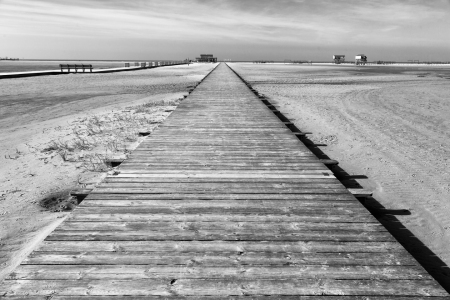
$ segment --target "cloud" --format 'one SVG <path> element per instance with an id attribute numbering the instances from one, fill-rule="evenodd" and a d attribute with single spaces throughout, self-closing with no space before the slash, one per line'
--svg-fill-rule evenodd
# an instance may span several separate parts
<path id="1" fill-rule="evenodd" d="M 285 47 L 328 48 L 396 45 L 413 45 L 424 41 L 437 47 L 450 46 L 448 41 L 443 41 L 439 32 L 450 27 L 450 0 L 421 1 L 415 0 L 380 0 L 376 1 L 344 0 L 168 0 L 161 1 L 141 0 L 128 1 L 116 0 L 0 0 L 0 26 L 3 34 L 19 36 L 39 36 L 50 44 L 59 43 L 61 39 L 75 38 L 79 41 L 101 40 L 124 48 L 124 41 L 138 45 L 145 41 L 147 45 L 162 47 L 167 43 L 196 44 L 198 48 L 207 45 L 221 45 L 221 49 L 248 49 L 255 45 L 269 49 Z"/>

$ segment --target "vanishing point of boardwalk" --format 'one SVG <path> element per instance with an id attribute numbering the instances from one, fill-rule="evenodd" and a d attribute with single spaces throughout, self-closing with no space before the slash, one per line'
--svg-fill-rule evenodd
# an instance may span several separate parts
<path id="1" fill-rule="evenodd" d="M 225 64 L 221 64 L 211 73 L 159 128 L 146 139 L 120 167 L 115 175 L 108 176 L 82 203 L 10 276 L 0 287 L 0 294 L 12 299 L 108 299 L 118 295 L 115 299 L 299 299 L 298 295 L 309 296 L 300 299 L 447 299 L 448 295 L 306 147 L 249 89 Z"/>

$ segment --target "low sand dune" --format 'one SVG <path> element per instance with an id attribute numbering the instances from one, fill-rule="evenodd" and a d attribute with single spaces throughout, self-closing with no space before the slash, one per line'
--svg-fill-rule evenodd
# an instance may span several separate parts
<path id="1" fill-rule="evenodd" d="M 301 130 L 312 132 L 311 140 L 328 144 L 323 150 L 330 158 L 338 160 L 342 168 L 349 173 L 367 175 L 369 179 L 358 181 L 365 187 L 374 189 L 374 199 L 387 209 L 407 210 L 412 213 L 396 216 L 403 226 L 391 226 L 398 239 L 423 263 L 432 264 L 430 255 L 411 235 L 408 230 L 437 255 L 445 264 L 450 265 L 450 76 L 450 67 L 441 67 L 333 66 L 229 64 L 259 91 L 280 106 L 280 110 L 288 115 Z M 444 273 L 441 282 L 446 281 L 449 288 L 449 271 L 435 263 L 436 273 Z M 388 227 L 389 220 L 381 218 Z"/>
<path id="2" fill-rule="evenodd" d="M 197 83 L 213 68 L 212 64 L 195 65 L 195 64 L 110 74 L 75 74 L 59 76 L 32 77 L 0 80 L 0 277 L 1 281 L 44 237 L 64 219 L 67 213 L 61 212 L 49 212 L 38 205 L 39 201 L 54 192 L 63 191 L 81 185 L 92 185 L 98 181 L 102 173 L 92 171 L 82 162 L 65 161 L 56 151 L 42 151 L 53 142 L 72 140 L 76 128 L 84 127 L 89 118 L 98 118 L 104 125 L 110 120 L 118 120 L 126 122 L 126 117 L 133 113 L 127 107 L 148 103 L 165 101 L 170 104 L 186 95 L 189 87 Z M 154 107 L 149 106 L 150 118 L 156 122 L 152 129 L 169 114 L 163 106 Z M 78 158 L 87 155 L 87 151 L 77 151 Z M 136 145 L 138 140 L 127 145 L 129 149 Z"/>

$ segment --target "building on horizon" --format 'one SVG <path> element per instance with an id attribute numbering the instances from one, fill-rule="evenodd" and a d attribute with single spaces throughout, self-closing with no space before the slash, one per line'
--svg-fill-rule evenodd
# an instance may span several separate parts
<path id="1" fill-rule="evenodd" d="M 196 61 L 199 62 L 213 62 L 213 63 L 217 62 L 217 57 L 213 57 L 213 54 L 201 54 L 200 57 L 196 58 Z"/>
<path id="2" fill-rule="evenodd" d="M 367 62 L 367 56 L 364 54 L 359 54 L 355 56 L 355 64 L 358 65 L 365 65 Z"/>
<path id="3" fill-rule="evenodd" d="M 345 61 L 345 55 L 333 55 L 333 62 L 336 64 L 344 63 Z"/>

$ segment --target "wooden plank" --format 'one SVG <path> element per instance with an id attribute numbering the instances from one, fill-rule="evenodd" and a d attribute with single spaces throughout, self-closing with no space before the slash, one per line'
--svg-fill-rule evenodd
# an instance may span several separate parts
<path id="1" fill-rule="evenodd" d="M 224 215 L 233 214 L 257 214 L 280 215 L 314 215 L 312 214 L 322 215 L 324 220 L 330 215 L 346 215 L 347 218 L 350 215 L 359 213 L 364 215 L 368 218 L 370 215 L 363 207 L 353 206 L 355 207 L 335 206 L 337 207 L 327 209 L 327 207 L 321 206 L 290 208 L 292 207 L 280 207 L 276 208 L 270 207 L 251 207 L 247 208 L 237 207 L 221 207 L 217 208 L 211 207 L 203 207 L 205 208 L 188 206 L 168 207 L 156 207 L 134 206 L 127 207 L 119 206 L 111 206 L 109 207 L 85 207 L 89 212 L 94 213 L 104 212 L 105 213 L 115 213 L 152 214 L 218 214 L 223 213 Z M 84 213 L 80 208 L 80 213 Z"/>
<path id="2" fill-rule="evenodd" d="M 337 194 L 336 193 L 330 194 L 233 194 L 227 193 L 217 194 L 213 193 L 193 194 L 176 193 L 156 194 L 109 194 L 105 193 L 103 194 L 97 193 L 99 194 L 92 193 L 88 195 L 87 200 L 94 199 L 99 200 L 104 199 L 113 200 L 111 199 L 124 200 L 129 200 L 133 199 L 138 200 L 203 200 L 207 201 L 212 200 L 277 200 L 281 201 L 288 200 L 309 200 L 332 201 L 339 201 L 341 200 L 346 201 L 351 200 L 355 201 L 355 198 L 350 193 L 346 192 L 347 193 Z"/>
<path id="3" fill-rule="evenodd" d="M 320 265 L 268 266 L 250 265 L 228 266 L 213 266 L 205 265 L 203 260 L 197 261 L 195 256 L 185 258 L 185 265 L 174 263 L 179 261 L 181 257 L 175 255 L 175 260 L 168 265 L 159 264 L 154 266 L 142 265 L 64 265 L 23 265 L 6 279 L 33 280 L 97 280 L 101 279 L 120 280 L 129 280 L 159 278 L 172 279 L 218 279 L 227 278 L 234 279 L 238 278 L 249 279 L 289 279 L 295 277 L 300 277 L 306 279 L 328 279 L 403 280 L 418 280 L 427 275 L 426 271 L 417 266 L 404 266 L 330 265 Z"/>
<path id="4" fill-rule="evenodd" d="M 300 140 L 291 138 L 279 139 L 272 138 L 266 139 L 259 137 L 251 137 L 245 138 L 241 136 L 237 136 L 235 139 L 229 136 L 226 137 L 222 136 L 219 138 L 212 138 L 206 139 L 202 138 L 198 139 L 193 135 L 190 139 L 188 135 L 183 138 L 171 137 L 173 139 L 165 138 L 159 138 L 155 135 L 144 140 L 140 146 L 144 147 L 148 147 L 162 145 L 174 145 L 174 138 L 177 144 L 184 146 L 204 146 L 202 145 L 211 146 L 224 146 L 222 145 L 231 146 L 250 145 L 254 146 L 259 145 L 263 145 L 283 147 L 290 146 L 299 147 L 303 148 L 304 144 Z M 280 144 L 276 144 L 273 142 L 279 142 Z"/>
<path id="5" fill-rule="evenodd" d="M 192 279 L 178 279 L 174 281 L 165 279 L 139 279 L 131 280 L 47 280 L 43 286 L 39 280 L 23 280 L 5 281 L 5 288 L 6 294 L 32 295 L 51 295 L 57 290 L 59 295 L 103 295 L 107 296 L 120 295 L 157 295 L 164 296 L 168 294 L 183 296 L 188 295 L 263 295 L 312 295 L 316 294 L 337 295 L 360 295 L 365 296 L 376 295 L 381 296 L 386 295 L 391 296 L 395 295 L 402 296 L 445 296 L 449 295 L 433 280 L 363 280 L 305 279 L 257 280 L 240 279 L 236 280 Z"/>
<path id="6" fill-rule="evenodd" d="M 240 193 L 251 194 L 249 193 L 258 194 L 333 194 L 341 194 L 346 192 L 346 189 L 341 187 L 339 188 L 293 188 L 277 189 L 273 188 L 269 189 L 259 188 L 250 189 L 252 188 L 220 189 L 208 189 L 207 187 L 201 188 L 184 189 L 175 187 L 171 189 L 163 188 L 144 188 L 125 186 L 127 187 L 108 187 L 98 186 L 91 193 L 102 193 L 112 194 L 116 193 L 121 194 L 146 194 L 181 193 L 187 194 L 191 193 L 198 194 L 202 192 L 217 193 L 222 193 L 227 192 L 230 194 L 236 194 Z"/>
<path id="7" fill-rule="evenodd" d="M 131 172 L 145 173 L 151 171 L 161 172 L 168 171 L 168 172 L 177 170 L 179 172 L 184 172 L 196 171 L 200 169 L 204 171 L 227 171 L 231 170 L 236 171 L 253 171 L 257 172 L 260 170 L 264 170 L 267 168 L 256 166 L 255 167 L 249 166 L 220 166 L 212 164 L 200 166 L 193 165 L 189 165 L 185 166 L 181 165 L 177 167 L 176 165 L 172 166 L 150 165 L 137 165 L 127 166 L 126 164 L 122 164 L 118 170 L 122 173 Z M 279 167 L 273 167 L 273 171 L 280 170 L 285 170 L 298 171 L 304 173 L 317 171 L 320 172 L 326 172 L 330 170 L 323 165 L 316 165 L 318 166 L 313 166 L 297 167 L 293 166 Z"/>
<path id="8" fill-rule="evenodd" d="M 239 155 L 256 156 L 254 157 L 263 156 L 267 156 L 276 157 L 280 156 L 284 157 L 293 156 L 300 156 L 304 155 L 311 156 L 311 153 L 302 149 L 286 150 L 280 151 L 276 151 L 268 149 L 258 149 L 258 151 L 250 151 L 246 149 L 235 148 L 207 149 L 190 149 L 190 151 L 187 151 L 175 148 L 163 150 L 159 149 L 153 148 L 142 149 L 138 148 L 132 152 L 135 154 L 144 154 L 148 155 L 155 154 L 162 154 L 169 155 L 175 153 L 183 153 L 187 155 L 205 154 L 214 155 Z"/>
<path id="9" fill-rule="evenodd" d="M 122 163 L 119 169 L 119 171 L 131 169 L 142 170 L 150 169 L 165 170 L 165 169 L 172 170 L 178 170 L 182 171 L 187 170 L 196 170 L 200 169 L 207 170 L 246 170 L 244 171 L 253 170 L 266 170 L 267 167 L 271 167 L 272 170 L 294 170 L 292 171 L 301 170 L 318 170 L 327 171 L 328 169 L 322 163 L 318 162 L 294 163 L 271 163 L 249 162 L 243 162 L 239 163 L 215 161 L 209 160 L 211 161 L 186 163 L 180 162 L 179 164 L 173 163 L 163 163 L 152 161 L 142 162 L 138 163 L 132 162 Z"/>
<path id="10" fill-rule="evenodd" d="M 125 206 L 129 207 L 136 206 L 142 206 L 156 208 L 178 208 L 182 206 L 184 207 L 201 208 L 218 208 L 223 209 L 232 207 L 233 208 L 246 208 L 250 209 L 266 207 L 267 208 L 303 208 L 308 207 L 313 208 L 331 209 L 339 207 L 342 208 L 363 208 L 360 203 L 353 201 L 340 201 L 336 202 L 330 201 L 322 201 L 305 199 L 300 201 L 300 200 L 234 200 L 223 201 L 213 200 L 201 200 L 197 199 L 191 200 L 186 199 L 180 200 L 170 200 L 172 201 L 154 199 L 150 200 L 142 199 L 144 200 L 104 199 L 94 200 L 90 199 L 83 202 L 83 207 L 108 206 Z"/>
<path id="11" fill-rule="evenodd" d="M 96 194 L 92 193 L 85 199 L 92 200 L 174 200 L 172 201 L 181 200 L 186 200 L 184 201 L 192 200 L 219 201 L 239 200 L 243 201 L 260 200 L 268 200 L 281 201 L 280 205 L 286 200 L 304 200 L 331 201 L 331 203 L 341 201 L 355 200 L 353 196 L 349 194 L 214 194 L 210 193 L 200 194 L 169 194 L 171 193 L 163 194 Z M 324 206 L 325 204 L 317 204 Z M 339 207 L 338 203 L 335 207 Z M 207 207 L 207 202 L 204 203 Z M 359 205 L 354 206 L 359 208 Z"/>
<path id="12" fill-rule="evenodd" d="M 194 128 L 187 128 L 181 125 L 168 125 L 168 123 L 162 123 L 158 128 L 163 134 L 167 135 L 171 133 L 180 134 L 184 132 L 189 132 L 190 134 L 207 132 L 212 133 L 216 132 L 235 133 L 273 133 L 271 134 L 280 133 L 284 134 L 292 132 L 284 126 L 274 128 L 264 127 L 263 126 L 255 128 L 251 128 L 244 126 L 241 128 L 233 128 L 229 127 L 223 128 L 218 128 L 210 126 L 197 126 Z"/>
<path id="13" fill-rule="evenodd" d="M 155 141 L 159 142 L 176 141 L 176 142 L 197 140 L 202 141 L 221 141 L 225 140 L 230 141 L 238 141 L 244 139 L 250 139 L 272 141 L 287 141 L 292 140 L 292 134 L 296 135 L 298 133 L 293 133 L 289 130 L 275 131 L 277 132 L 268 131 L 238 130 L 220 132 L 220 133 L 203 130 L 198 130 L 195 129 L 187 131 L 169 130 L 164 130 L 164 133 L 157 131 L 145 139 L 146 142 L 150 142 Z"/>
<path id="14" fill-rule="evenodd" d="M 256 151 L 260 150 L 271 151 L 274 153 L 277 153 L 287 151 L 302 151 L 302 148 L 297 145 L 281 145 L 277 146 L 273 143 L 268 144 L 256 145 L 247 144 L 235 145 L 189 145 L 182 147 L 187 151 L 197 151 L 195 150 L 204 151 L 208 150 L 211 151 L 217 150 L 218 151 Z M 151 144 L 147 146 L 151 150 L 162 150 L 164 151 L 173 149 L 174 144 L 161 145 L 163 144 L 155 145 L 151 145 Z M 145 147 L 141 147 L 141 150 L 145 150 Z"/>
<path id="15" fill-rule="evenodd" d="M 249 140 L 241 141 L 236 140 L 236 141 L 225 140 L 219 141 L 200 141 L 192 140 L 190 141 L 177 141 L 177 145 L 187 150 L 191 149 L 194 150 L 200 148 L 209 148 L 213 147 L 234 149 L 244 149 L 249 148 L 253 149 L 264 148 L 267 150 L 281 151 L 286 150 L 290 150 L 305 149 L 306 146 L 298 140 L 298 142 L 292 141 L 288 142 L 284 142 L 279 141 L 277 142 L 272 140 L 268 141 L 260 141 L 262 140 L 253 141 Z M 173 147 L 173 142 L 158 142 L 147 140 L 142 143 L 140 149 L 151 148 L 166 148 Z"/>
<path id="16" fill-rule="evenodd" d="M 372 196 L 373 192 L 372 190 L 364 189 L 348 189 L 348 190 L 353 196 L 361 198 Z"/>
<path id="17" fill-rule="evenodd" d="M 336 223 L 286 222 L 272 222 L 270 223 L 256 222 L 164 222 L 150 221 L 152 222 L 107 222 L 103 221 L 95 222 L 77 222 L 68 220 L 58 227 L 54 232 L 65 231 L 113 231 L 117 232 L 126 231 L 141 231 L 150 232 L 157 231 L 161 233 L 166 232 L 188 231 L 217 232 L 221 231 L 225 233 L 232 231 L 237 234 L 249 232 L 256 232 L 258 229 L 266 233 L 277 234 L 281 232 L 287 234 L 292 234 L 307 231 L 328 231 L 332 232 L 337 231 L 344 232 L 348 231 L 355 232 L 361 231 L 368 232 L 386 232 L 386 229 L 379 223 Z"/>
<path id="18" fill-rule="evenodd" d="M 164 266 L 168 265 L 173 266 L 226 266 L 230 267 L 247 266 L 287 266 L 298 267 L 314 265 L 322 266 L 325 271 L 326 266 L 392 266 L 401 267 L 416 265 L 415 261 L 403 253 L 326 253 L 292 253 L 288 252 L 282 253 L 252 252 L 242 251 L 209 253 L 209 252 L 194 253 L 178 252 L 171 253 L 157 252 L 136 251 L 130 252 L 121 251 L 115 252 L 89 252 L 85 251 L 81 252 L 74 251 L 62 252 L 34 252 L 23 261 L 22 265 L 131 265 L 160 266 Z"/>
<path id="19" fill-rule="evenodd" d="M 122 177 L 155 177 L 188 178 L 262 178 L 291 178 L 289 179 L 298 178 L 334 178 L 334 176 L 328 169 L 322 170 L 297 170 L 294 172 L 284 172 L 275 170 L 271 172 L 260 171 L 248 172 L 243 171 L 237 172 L 226 172 L 226 170 L 217 170 L 208 172 L 208 170 L 187 170 L 182 172 L 175 170 L 148 170 L 150 171 L 129 169 L 125 170 L 119 169 L 119 174 L 113 176 Z"/>
<path id="20" fill-rule="evenodd" d="M 238 296 L 234 295 L 218 296 L 220 295 L 208 296 L 199 295 L 191 296 L 170 295 L 160 296 L 142 296 L 120 295 L 120 299 L 133 300 L 159 300 L 163 299 L 168 300 L 176 299 L 180 300 L 248 300 L 250 296 L 246 295 Z M 52 294 L 51 299 L 54 300 L 99 300 L 111 299 L 111 296 L 74 295 L 70 296 L 58 295 Z M 301 300 L 367 300 L 367 296 L 331 296 L 301 296 Z M 252 295 L 250 299 L 261 300 L 298 300 L 300 296 L 278 295 L 274 296 L 264 295 Z M 413 298 L 409 296 L 390 296 L 386 295 L 384 296 L 370 296 L 370 300 L 410 300 Z M 25 296 L 8 296 L 8 300 L 49 300 L 48 296 L 34 296 L 29 295 Z M 438 297 L 418 296 L 414 296 L 413 300 L 448 300 L 447 296 Z"/>
<path id="21" fill-rule="evenodd" d="M 131 156 L 131 159 L 139 159 L 142 157 L 152 159 L 169 159 L 181 155 L 185 155 L 185 160 L 192 159 L 205 159 L 205 160 L 222 158 L 229 161 L 233 159 L 238 160 L 243 159 L 247 159 L 252 160 L 252 158 L 257 161 L 272 160 L 278 157 L 281 162 L 287 158 L 290 157 L 297 160 L 312 158 L 311 154 L 298 153 L 294 152 L 296 151 L 288 153 L 284 152 L 279 153 L 269 152 L 256 154 L 256 152 L 242 151 L 195 151 L 185 152 L 173 150 L 162 151 L 160 150 L 151 149 L 147 152 L 143 152 L 137 150 L 134 152 L 136 156 Z"/>
<path id="22" fill-rule="evenodd" d="M 261 177 L 245 178 L 246 177 L 228 178 L 221 178 L 207 177 L 203 178 L 183 177 L 167 177 L 157 178 L 153 177 L 121 176 L 120 172 L 119 174 L 107 177 L 100 186 L 105 187 L 109 186 L 113 187 L 117 187 L 121 186 L 126 187 L 168 187 L 172 186 L 175 188 L 179 187 L 202 188 L 209 188 L 213 187 L 220 188 L 255 188 L 259 187 L 269 189 L 279 189 L 284 188 L 288 189 L 311 188 L 334 188 L 339 189 L 344 187 L 341 182 L 330 176 L 306 176 L 302 178 L 273 178 L 265 179 Z"/>
<path id="23" fill-rule="evenodd" d="M 166 165 L 180 163 L 188 164 L 191 163 L 202 163 L 212 161 L 218 163 L 218 162 L 227 163 L 236 163 L 240 160 L 242 160 L 246 163 L 252 163 L 267 164 L 267 166 L 276 165 L 280 165 L 294 163 L 301 163 L 305 164 L 310 163 L 317 163 L 321 162 L 316 158 L 313 158 L 309 156 L 304 156 L 292 158 L 279 158 L 275 159 L 272 157 L 253 157 L 249 156 L 245 157 L 211 155 L 210 156 L 204 155 L 196 155 L 181 157 L 173 157 L 166 155 L 164 156 L 160 155 L 150 156 L 146 155 L 144 156 L 133 156 L 126 161 L 129 163 L 144 163 L 159 162 Z M 161 159 L 172 159 L 166 162 Z"/>
<path id="24" fill-rule="evenodd" d="M 284 152 L 280 153 L 265 152 L 267 153 L 243 151 L 212 151 L 195 151 L 187 152 L 172 150 L 162 151 L 151 149 L 148 152 L 136 150 L 133 155 L 130 156 L 130 159 L 137 159 L 135 160 L 144 159 L 170 159 L 176 157 L 179 155 L 185 155 L 177 160 L 183 159 L 186 160 L 193 159 L 191 160 L 202 159 L 206 160 L 213 159 L 224 159 L 224 161 L 246 159 L 258 161 L 272 160 L 277 159 L 281 162 L 288 161 L 287 159 L 297 160 L 316 159 L 310 154 L 292 152 L 288 153 Z"/>
<path id="25" fill-rule="evenodd" d="M 126 162 L 122 163 L 122 166 L 131 166 L 135 165 L 152 166 L 170 166 L 174 167 L 179 166 L 194 166 L 198 165 L 203 166 L 209 164 L 213 164 L 216 166 L 241 166 L 258 167 L 256 166 L 265 167 L 270 167 L 275 170 L 278 167 L 282 167 L 286 169 L 293 167 L 303 167 L 308 168 L 314 166 L 318 166 L 323 167 L 324 163 L 317 160 L 303 161 L 299 160 L 293 161 L 286 161 L 251 159 L 243 159 L 239 161 L 227 160 L 222 160 L 221 158 L 213 157 L 209 157 L 202 160 L 198 160 L 188 159 L 177 161 L 177 160 L 165 162 L 161 162 L 154 158 L 139 159 L 133 159 Z"/>
<path id="26" fill-rule="evenodd" d="M 100 187 L 138 187 L 167 188 L 214 189 L 221 189 L 232 188 L 236 189 L 240 188 L 249 189 L 257 188 L 272 189 L 281 189 L 322 188 L 342 189 L 342 184 L 335 179 L 303 180 L 280 180 L 268 181 L 262 180 L 258 181 L 250 180 L 225 180 L 221 181 L 217 180 L 210 180 L 203 182 L 189 179 L 185 180 L 169 181 L 162 180 L 158 181 L 147 178 L 136 178 L 110 177 L 97 186 Z"/>
<path id="27" fill-rule="evenodd" d="M 48 236 L 45 240 L 54 241 L 87 241 L 91 240 L 100 241 L 163 241 L 171 240 L 184 241 L 190 241 L 194 240 L 199 241 L 212 240 L 235 241 L 333 241 L 350 242 L 361 241 L 378 241 L 383 242 L 396 241 L 391 235 L 385 232 L 367 232 L 358 230 L 350 231 L 329 231 L 325 230 L 321 231 L 301 232 L 297 231 L 279 232 L 261 232 L 258 230 L 251 230 L 245 231 L 231 230 L 227 231 L 221 230 L 212 230 L 190 231 L 181 229 L 178 231 L 165 232 L 159 231 L 147 231 L 143 230 L 114 232 L 90 230 L 82 231 L 55 231 Z"/>
<path id="28" fill-rule="evenodd" d="M 92 192 L 92 189 L 73 189 L 75 190 L 71 190 L 70 193 L 71 196 L 80 197 L 84 198 Z"/>
<path id="29" fill-rule="evenodd" d="M 290 185 L 316 183 L 321 184 L 325 184 L 329 183 L 333 184 L 341 183 L 335 178 L 328 177 L 322 178 L 301 178 L 289 179 L 267 178 L 248 178 L 244 179 L 238 178 L 219 178 L 215 179 L 211 178 L 174 178 L 166 177 L 162 178 L 148 177 L 132 177 L 110 176 L 105 178 L 103 182 L 126 182 L 145 183 L 158 184 L 180 183 L 201 184 L 205 183 L 212 184 L 250 184 L 255 186 L 280 185 Z"/>
<path id="30" fill-rule="evenodd" d="M 165 213 L 152 212 L 146 213 L 133 213 L 121 212 L 119 209 L 113 212 L 109 209 L 105 211 L 94 209 L 98 207 L 88 207 L 87 210 L 79 210 L 70 216 L 70 220 L 77 221 L 84 221 L 88 222 L 95 221 L 124 222 L 156 221 L 177 222 L 192 222 L 196 221 L 201 222 L 240 222 L 244 221 L 251 222 L 316 222 L 328 223 L 341 222 L 366 223 L 378 222 L 372 215 L 366 214 L 353 214 L 339 213 L 323 215 L 317 211 L 313 212 L 307 210 L 302 214 L 293 215 L 288 213 L 282 214 L 270 214 L 270 210 L 265 212 L 261 211 L 255 213 L 244 211 L 243 213 L 235 212 L 207 212 L 185 213 L 179 210 L 175 210 Z"/>
<path id="31" fill-rule="evenodd" d="M 198 257 L 202 253 L 225 253 L 250 252 L 255 253 L 264 252 L 268 255 L 270 253 L 306 253 L 310 252 L 323 253 L 383 253 L 387 254 L 398 253 L 401 257 L 408 253 L 397 241 L 387 242 L 346 242 L 324 241 L 295 241 L 291 242 L 261 241 L 66 241 L 62 242 L 58 241 L 45 241 L 38 247 L 37 252 L 56 252 L 60 251 L 69 252 L 75 249 L 88 249 L 92 252 L 155 252 L 175 255 L 175 253 L 198 253 Z M 413 265 L 414 261 L 409 259 L 409 263 L 404 263 L 401 265 Z"/>

